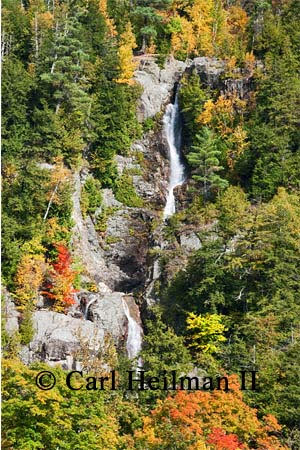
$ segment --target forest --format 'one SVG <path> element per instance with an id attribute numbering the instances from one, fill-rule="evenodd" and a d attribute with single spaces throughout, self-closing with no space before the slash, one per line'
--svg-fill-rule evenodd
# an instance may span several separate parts
<path id="1" fill-rule="evenodd" d="M 2 0 L 2 400 L 2 449 L 178 450 L 300 449 L 300 207 L 299 96 L 300 4 L 293 0 Z M 110 235 L 112 218 L 125 208 L 125 216 L 136 213 L 134 225 L 128 229 L 128 251 L 131 237 L 140 247 L 157 236 L 165 244 L 158 247 L 151 244 L 141 265 L 158 261 L 160 275 L 153 282 L 152 300 L 146 303 L 146 285 L 142 275 L 124 294 L 132 295 L 140 313 L 143 336 L 140 352 L 132 359 L 124 344 L 106 335 L 100 354 L 91 356 L 87 347 L 81 346 L 80 365 L 90 375 L 105 376 L 111 368 L 117 370 L 117 391 L 69 390 L 64 382 L 66 370 L 58 364 L 51 367 L 41 355 L 26 363 L 26 349 L 32 349 L 36 331 L 34 316 L 41 308 L 56 317 L 78 318 L 69 314 L 76 306 L 77 293 L 97 294 L 103 281 L 89 275 L 86 261 L 75 252 L 74 176 L 81 174 L 79 210 L 84 224 L 92 223 L 105 255 L 120 245 L 120 236 Z M 179 61 L 190 67 L 197 58 L 221 62 L 223 70 L 217 82 L 209 84 L 194 70 L 185 70 L 176 84 L 182 125 L 182 156 L 186 177 L 181 187 L 175 189 L 176 212 L 164 220 L 162 208 L 141 194 L 134 181 L 142 172 L 149 182 L 154 166 L 134 146 L 136 142 L 162 141 L 164 109 L 140 121 L 136 112 L 144 89 L 134 75 L 146 68 L 138 64 L 147 54 L 161 72 L 169 61 Z M 141 363 L 148 377 L 175 370 L 180 374 L 198 373 L 229 378 L 231 390 L 127 390 L 125 381 L 127 372 Z M 53 390 L 39 390 L 34 379 L 43 370 L 51 370 L 57 381 Z M 256 391 L 240 389 L 240 370 L 258 370 Z M 187 254 L 181 246 L 183 234 L 192 231 L 201 244 Z M 13 333 L 7 313 L 7 295 L 19 322 Z M 139 166 L 120 168 L 118 161 L 134 159 Z M 106 206 L 107 191 L 114 199 L 114 206 Z M 140 229 L 139 219 L 152 216 Z M 239 86 L 248 88 L 241 96 Z"/>

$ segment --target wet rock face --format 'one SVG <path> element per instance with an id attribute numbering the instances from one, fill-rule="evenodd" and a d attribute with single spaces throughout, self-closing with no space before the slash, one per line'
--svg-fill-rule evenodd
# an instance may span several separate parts
<path id="1" fill-rule="evenodd" d="M 108 265 L 113 264 L 118 267 L 124 276 L 118 278 L 114 280 L 114 290 L 118 290 L 124 292 L 130 292 L 144 283 L 147 263 L 146 262 L 149 244 L 149 229 L 148 222 L 149 216 L 146 211 L 141 212 L 139 208 L 122 208 L 114 213 L 108 220 L 107 225 L 107 231 L 104 240 L 104 254 Z"/>

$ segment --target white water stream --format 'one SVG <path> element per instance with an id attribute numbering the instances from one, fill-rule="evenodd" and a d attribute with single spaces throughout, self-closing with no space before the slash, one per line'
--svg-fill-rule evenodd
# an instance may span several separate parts
<path id="1" fill-rule="evenodd" d="M 89 309 L 92 303 L 93 304 L 95 301 L 96 303 L 97 298 L 96 296 L 90 300 L 87 304 L 85 308 L 84 317 L 87 321 L 88 317 Z"/>
<path id="2" fill-rule="evenodd" d="M 170 169 L 170 176 L 169 181 L 168 194 L 163 216 L 164 220 L 174 214 L 176 210 L 174 192 L 174 187 L 181 185 L 184 181 L 184 167 L 180 159 L 181 137 L 181 128 L 179 107 L 178 100 L 178 94 L 176 94 L 174 104 L 171 103 L 167 105 L 163 120 L 164 125 L 164 129 L 169 147 Z"/>
<path id="3" fill-rule="evenodd" d="M 142 336 L 143 332 L 141 327 L 131 315 L 127 304 L 124 298 L 122 298 L 123 309 L 128 321 L 128 331 L 126 347 L 129 359 L 133 359 L 137 356 L 141 349 L 142 345 Z M 138 362 L 138 366 L 141 366 L 143 364 L 139 358 Z"/>

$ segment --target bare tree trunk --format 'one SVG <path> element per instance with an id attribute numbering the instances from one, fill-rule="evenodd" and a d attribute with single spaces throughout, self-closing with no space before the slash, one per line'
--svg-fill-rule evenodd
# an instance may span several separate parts
<path id="1" fill-rule="evenodd" d="M 59 111 L 61 103 L 61 101 L 58 101 L 57 105 L 56 106 L 55 115 L 57 115 Z"/>
<path id="2" fill-rule="evenodd" d="M 38 32 L 38 19 L 37 12 L 35 12 L 34 25 L 35 43 L 35 57 L 36 61 L 38 60 L 39 52 Z"/>
<path id="3" fill-rule="evenodd" d="M 146 39 L 145 35 L 143 35 L 142 42 L 141 52 L 144 54 L 146 50 Z"/>
<path id="4" fill-rule="evenodd" d="M 45 221 L 47 217 L 51 206 L 55 195 L 57 191 L 59 184 L 59 182 L 55 187 L 52 193 L 48 204 L 47 209 L 43 218 L 43 221 Z"/>
<path id="5" fill-rule="evenodd" d="M 55 54 L 54 60 L 52 64 L 50 73 L 53 74 L 54 72 L 56 62 L 57 58 L 57 54 Z"/>

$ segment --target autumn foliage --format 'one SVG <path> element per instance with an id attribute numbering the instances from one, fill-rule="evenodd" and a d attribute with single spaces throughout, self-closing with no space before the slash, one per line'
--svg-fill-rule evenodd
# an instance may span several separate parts
<path id="1" fill-rule="evenodd" d="M 132 28 L 130 22 L 126 26 L 126 28 L 121 37 L 121 42 L 118 53 L 119 55 L 119 61 L 120 77 L 116 81 L 119 83 L 134 84 L 132 79 L 136 65 L 133 60 L 133 49 L 136 48 L 136 44 L 135 37 L 132 31 Z"/>
<path id="2" fill-rule="evenodd" d="M 212 433 L 208 436 L 207 441 L 207 443 L 212 445 L 216 450 L 232 450 L 241 449 L 245 448 L 243 444 L 240 443 L 236 435 L 232 434 L 227 434 L 220 428 L 213 428 Z"/>
<path id="3" fill-rule="evenodd" d="M 142 431 L 136 431 L 136 440 L 147 448 L 155 449 L 172 448 L 172 443 L 175 439 L 183 444 L 182 448 L 191 449 L 208 449 L 227 450 L 256 448 L 261 449 L 283 449 L 278 439 L 270 434 L 280 430 L 280 427 L 273 416 L 267 416 L 261 422 L 258 418 L 256 410 L 245 404 L 242 397 L 237 376 L 233 375 L 229 377 L 230 392 L 216 390 L 212 392 L 199 391 L 189 392 L 180 390 L 175 394 L 158 403 L 157 407 L 151 412 L 151 416 L 144 418 L 144 425 Z"/>
<path id="4" fill-rule="evenodd" d="M 43 281 L 47 265 L 44 256 L 45 248 L 41 245 L 39 236 L 24 244 L 22 248 L 23 254 L 17 268 L 15 279 L 16 288 L 14 297 L 15 296 L 18 309 L 22 311 L 27 308 L 31 309 L 34 306 L 37 299 L 40 287 Z"/>
<path id="5" fill-rule="evenodd" d="M 61 244 L 55 244 L 55 247 L 58 253 L 56 261 L 52 264 L 52 268 L 49 275 L 49 280 L 46 284 L 44 293 L 49 299 L 53 299 L 55 302 L 54 306 L 57 311 L 64 311 L 68 307 L 74 304 L 73 294 L 77 291 L 72 287 L 77 273 L 72 269 L 71 264 L 72 263 L 71 256 L 67 248 Z"/>

